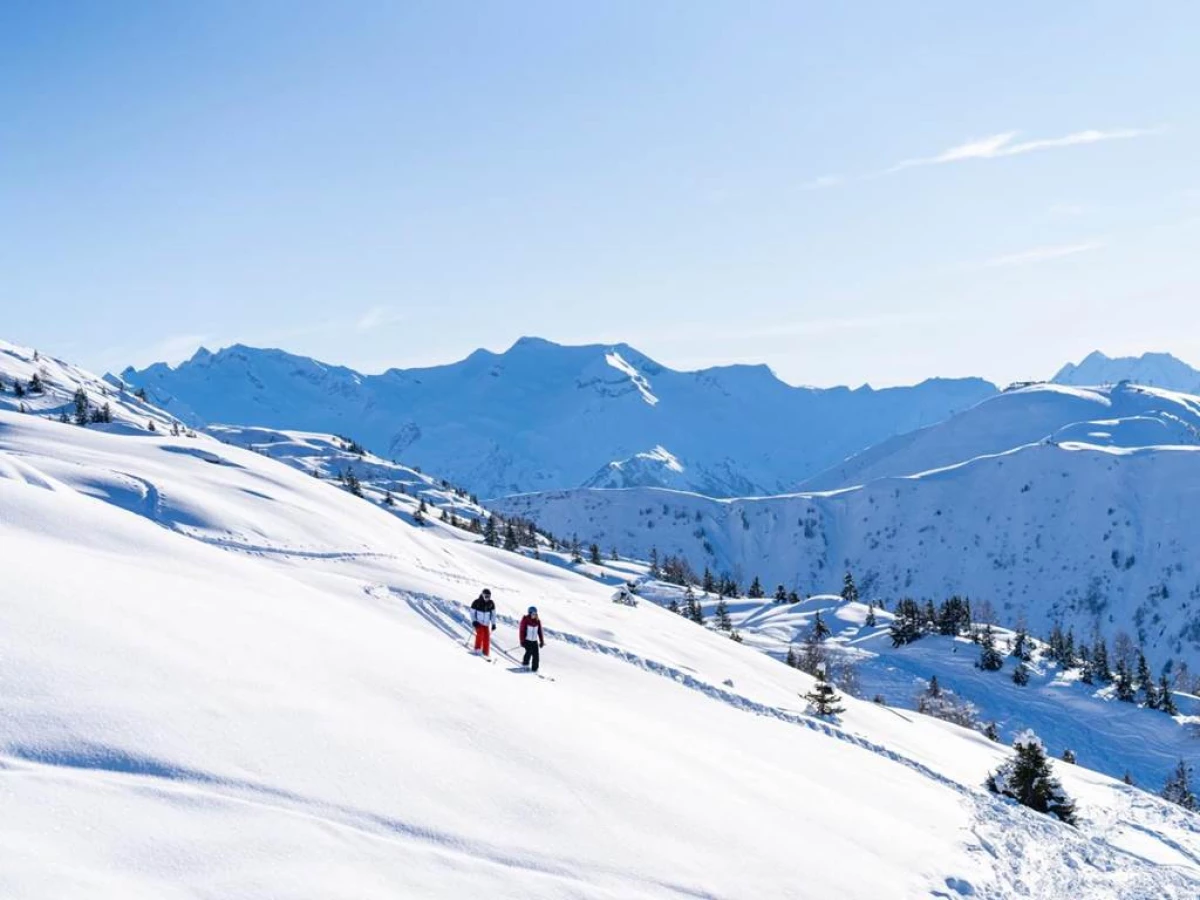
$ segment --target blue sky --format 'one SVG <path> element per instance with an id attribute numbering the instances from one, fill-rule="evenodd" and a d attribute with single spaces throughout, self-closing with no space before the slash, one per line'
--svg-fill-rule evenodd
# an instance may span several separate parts
<path id="1" fill-rule="evenodd" d="M 101 370 L 187 356 L 199 345 L 268 344 L 369 370 L 453 360 L 481 345 L 500 350 L 524 333 L 573 343 L 625 341 L 675 367 L 762 360 L 792 383 L 900 384 L 928 376 L 977 374 L 1000 380 L 1045 376 L 1096 347 L 1112 354 L 1162 348 L 1200 364 L 1200 139 L 1200 4 L 1185 2 L 881 2 L 811 3 L 603 2 L 68 2 L 11 0 L 0 6 L 0 298 L 6 311 L 2 335 Z"/>

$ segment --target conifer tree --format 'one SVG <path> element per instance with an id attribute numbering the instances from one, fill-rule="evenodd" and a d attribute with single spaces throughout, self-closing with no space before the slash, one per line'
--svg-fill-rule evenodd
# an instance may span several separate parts
<path id="1" fill-rule="evenodd" d="M 1142 691 L 1146 707 L 1157 710 L 1159 703 L 1157 688 L 1149 669 L 1147 661 L 1143 651 L 1139 649 L 1137 656 L 1137 675 L 1138 687 Z"/>
<path id="2" fill-rule="evenodd" d="M 89 401 L 87 395 L 83 388 L 79 387 L 75 392 L 73 399 L 74 407 L 74 415 L 73 420 L 75 425 L 84 426 L 88 423 Z"/>
<path id="3" fill-rule="evenodd" d="M 830 628 L 824 621 L 820 611 L 817 610 L 812 628 L 812 634 L 818 642 L 822 641 L 831 634 Z"/>
<path id="4" fill-rule="evenodd" d="M 135 392 L 135 397 L 144 402 L 147 401 L 147 395 L 144 387 L 138 387 Z"/>
<path id="5" fill-rule="evenodd" d="M 874 602 L 870 601 L 868 608 L 868 612 L 865 621 L 865 625 L 868 627 L 876 627 L 877 623 L 877 619 Z"/>
<path id="6" fill-rule="evenodd" d="M 705 621 L 703 607 L 699 601 L 693 598 L 692 606 L 688 611 L 689 618 L 698 625 L 703 625 Z"/>
<path id="7" fill-rule="evenodd" d="M 394 497 L 389 489 L 385 494 L 383 501 L 383 505 L 390 507 L 394 507 Z"/>
<path id="8" fill-rule="evenodd" d="M 926 599 L 924 603 L 921 611 L 919 623 L 922 634 L 927 634 L 932 633 L 937 630 L 937 614 L 934 606 L 931 600 Z"/>
<path id="9" fill-rule="evenodd" d="M 1114 681 L 1116 698 L 1124 702 L 1135 702 L 1136 694 L 1132 677 L 1124 658 L 1118 660 Z"/>
<path id="10" fill-rule="evenodd" d="M 28 393 L 33 394 L 42 394 L 44 391 L 44 386 L 39 374 L 35 372 L 28 382 Z"/>
<path id="11" fill-rule="evenodd" d="M 499 542 L 498 528 L 495 516 L 494 514 L 489 516 L 484 526 L 484 542 L 487 546 L 494 547 L 498 546 Z"/>
<path id="12" fill-rule="evenodd" d="M 997 671 L 1003 667 L 1003 658 L 996 648 L 994 635 L 990 624 L 986 624 L 982 632 L 980 638 L 981 655 L 978 664 L 979 668 L 985 671 Z"/>
<path id="13" fill-rule="evenodd" d="M 844 708 L 839 705 L 842 699 L 829 682 L 825 680 L 825 674 L 823 670 L 818 676 L 813 688 L 809 693 L 804 695 L 804 699 L 808 701 L 814 714 L 821 717 L 829 717 L 838 715 L 844 712 Z"/>
<path id="14" fill-rule="evenodd" d="M 787 602 L 787 593 L 784 585 L 780 584 L 779 583 L 773 597 L 775 603 L 780 604 Z"/>
<path id="15" fill-rule="evenodd" d="M 1122 779 L 1125 784 L 1130 786 L 1134 786 L 1135 782 L 1129 770 L 1126 769 Z"/>
<path id="16" fill-rule="evenodd" d="M 1028 662 L 1031 658 L 1028 635 L 1024 627 L 1022 627 L 1017 630 L 1014 641 L 1011 655 L 1022 662 Z"/>
<path id="17" fill-rule="evenodd" d="M 148 420 L 147 425 L 147 430 L 151 432 L 157 432 L 157 428 L 153 420 Z"/>
<path id="18" fill-rule="evenodd" d="M 702 578 L 702 589 L 704 593 L 714 593 L 716 589 L 716 585 L 714 577 L 710 569 L 706 565 Z"/>
<path id="19" fill-rule="evenodd" d="M 650 553 L 650 568 L 649 573 L 651 578 L 660 579 L 662 575 L 659 560 L 658 552 L 656 547 L 652 547 Z"/>
<path id="20" fill-rule="evenodd" d="M 732 622 L 729 616 L 727 603 L 723 595 L 719 597 L 715 610 L 716 620 L 716 626 L 719 630 L 728 631 L 732 630 Z"/>
<path id="21" fill-rule="evenodd" d="M 1093 685 L 1095 681 L 1095 669 L 1090 650 L 1086 644 L 1080 644 L 1078 649 L 1080 664 L 1080 681 L 1085 684 L 1089 685 Z"/>
<path id="22" fill-rule="evenodd" d="M 570 545 L 571 559 L 572 563 L 577 565 L 583 563 L 582 546 L 576 533 L 572 538 Z"/>
<path id="23" fill-rule="evenodd" d="M 362 497 L 363 495 L 360 481 L 352 470 L 346 470 L 344 477 L 344 482 L 349 492 L 358 497 Z"/>
<path id="24" fill-rule="evenodd" d="M 1030 677 L 1029 670 L 1023 661 L 1018 661 L 1017 665 L 1014 670 L 1012 676 L 1013 682 L 1019 686 L 1025 686 L 1029 683 Z"/>
<path id="25" fill-rule="evenodd" d="M 799 595 L 794 589 L 788 592 L 787 602 L 793 605 L 798 603 L 802 600 Z"/>
<path id="26" fill-rule="evenodd" d="M 859 593 L 851 572 L 847 571 L 844 576 L 843 585 L 841 593 L 842 599 L 847 602 L 857 602 L 859 598 Z"/>
<path id="27" fill-rule="evenodd" d="M 506 523 L 504 531 L 503 549 L 511 552 L 515 552 L 519 549 L 519 544 L 514 526 L 511 521 Z"/>
<path id="28" fill-rule="evenodd" d="M 1110 683 L 1115 679 L 1110 666 L 1107 645 L 1106 641 L 1097 633 L 1092 655 L 1092 667 L 1094 677 L 1103 683 Z"/>
<path id="29" fill-rule="evenodd" d="M 681 607 L 676 597 L 672 596 L 668 602 L 667 609 L 672 612 L 678 614 L 681 612 Z"/>
<path id="30" fill-rule="evenodd" d="M 618 550 L 616 546 L 613 546 L 611 549 L 610 557 L 612 561 L 619 561 L 620 558 L 618 554 Z"/>
<path id="31" fill-rule="evenodd" d="M 59 415 L 58 421 L 65 424 L 70 423 L 70 418 L 67 414 L 65 410 L 62 410 Z"/>
<path id="32" fill-rule="evenodd" d="M 23 398 L 26 392 L 20 380 L 18 379 L 14 379 L 13 390 L 15 398 Z"/>
<path id="33" fill-rule="evenodd" d="M 1067 796 L 1054 776 L 1042 743 L 1032 731 L 1024 731 L 1014 741 L 1015 756 L 1002 764 L 986 781 L 987 788 L 995 793 L 1010 797 L 1023 805 L 1042 813 L 1053 816 L 1067 824 L 1074 825 L 1076 821 L 1074 804 Z"/>
<path id="34" fill-rule="evenodd" d="M 1000 738 L 996 723 L 993 721 L 988 723 L 983 732 L 988 739 L 994 742 L 999 742 Z"/>
<path id="35" fill-rule="evenodd" d="M 1167 677 L 1164 673 L 1160 678 L 1158 690 L 1158 702 L 1156 708 L 1169 715 L 1173 716 L 1178 714 L 1178 710 L 1174 701 L 1173 697 Z"/>
<path id="36" fill-rule="evenodd" d="M 743 639 L 740 634 L 736 629 L 731 629 L 729 633 L 729 638 L 737 643 L 743 643 Z"/>
<path id="37" fill-rule="evenodd" d="M 1193 791 L 1190 780 L 1191 767 L 1181 758 L 1176 767 L 1168 777 L 1161 794 L 1163 798 L 1182 807 L 1191 811 L 1197 811 L 1197 799 Z"/>
<path id="38" fill-rule="evenodd" d="M 1061 757 L 1064 762 L 1071 764 L 1076 764 L 1077 760 L 1076 755 L 1073 750 L 1069 748 L 1065 748 Z"/>
<path id="39" fill-rule="evenodd" d="M 592 543 L 589 548 L 589 552 L 590 562 L 595 565 L 602 565 L 601 552 L 597 543 Z"/>
<path id="40" fill-rule="evenodd" d="M 785 659 L 785 664 L 793 668 L 798 668 L 798 658 L 793 647 L 789 645 Z"/>
<path id="41" fill-rule="evenodd" d="M 753 580 L 747 593 L 747 597 L 750 599 L 762 599 L 765 595 L 759 577 L 756 575 Z"/>
<path id="42" fill-rule="evenodd" d="M 922 637 L 923 633 L 920 624 L 921 611 L 916 601 L 910 598 L 903 598 L 897 602 L 894 619 L 890 628 L 890 634 L 894 646 L 899 647 L 915 641 Z"/>

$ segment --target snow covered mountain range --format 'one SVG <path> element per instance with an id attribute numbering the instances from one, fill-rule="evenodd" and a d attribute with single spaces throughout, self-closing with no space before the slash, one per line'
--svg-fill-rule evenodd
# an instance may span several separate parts
<path id="1" fill-rule="evenodd" d="M 347 434 L 378 454 L 434 471 L 484 497 L 585 485 L 675 487 L 723 497 L 792 491 L 806 478 L 888 437 L 937 422 L 994 394 L 996 388 L 980 379 L 931 380 L 916 386 L 881 390 L 794 388 L 779 381 L 766 366 L 732 366 L 692 372 L 672 371 L 626 345 L 569 347 L 525 337 L 501 355 L 482 350 L 455 364 L 369 376 L 278 351 L 235 346 L 213 353 L 203 350 L 174 368 L 161 364 L 122 373 L 124 381 L 144 388 L 156 404 L 194 426 L 216 423 L 265 426 Z"/>
<path id="2" fill-rule="evenodd" d="M 812 480 L 815 491 L 775 497 L 725 500 L 657 489 L 546 492 L 503 499 L 497 508 L 534 519 L 550 530 L 644 557 L 652 549 L 685 557 L 695 567 L 731 573 L 744 584 L 755 575 L 804 594 L 834 591 L 848 568 L 873 595 L 893 601 L 904 596 L 940 599 L 959 593 L 995 603 L 1009 624 L 1023 618 L 1039 634 L 1059 620 L 1085 637 L 1097 631 L 1109 638 L 1122 629 L 1135 636 L 1158 666 L 1200 662 L 1200 521 L 1193 511 L 1200 505 L 1200 397 L 1129 385 L 1090 389 L 1043 385 L 1006 392 L 935 426 L 887 442 Z"/>
<path id="3" fill-rule="evenodd" d="M 811 677 L 647 601 L 634 607 L 610 602 L 613 579 L 633 574 L 630 564 L 608 563 L 608 576 L 551 550 L 494 548 L 448 521 L 416 522 L 411 493 L 436 490 L 442 481 L 371 458 L 343 439 L 267 428 L 224 435 L 232 444 L 184 428 L 128 391 L 23 348 L 0 344 L 0 545 L 5 549 L 0 654 L 0 893 L 15 900 L 53 896 L 355 898 L 490 896 L 500 898 L 917 898 L 1192 898 L 1200 888 L 1200 822 L 1194 814 L 1081 765 L 1052 764 L 1079 810 L 1075 828 L 987 793 L 983 781 L 1010 753 L 974 731 L 848 697 L 842 714 L 817 718 L 797 695 L 813 690 Z M 499 615 L 499 659 L 490 665 L 466 652 L 466 606 L 484 585 L 493 589 Z M 535 603 L 546 625 L 545 680 L 521 670 L 510 653 L 517 617 Z M 390 507 L 385 493 L 328 478 L 328 466 L 354 465 L 349 454 L 382 480 L 413 486 Z M 111 416 L 81 426 L 60 421 L 81 394 L 85 409 L 110 407 Z M 34 406 L 26 387 L 35 372 L 42 383 Z"/>

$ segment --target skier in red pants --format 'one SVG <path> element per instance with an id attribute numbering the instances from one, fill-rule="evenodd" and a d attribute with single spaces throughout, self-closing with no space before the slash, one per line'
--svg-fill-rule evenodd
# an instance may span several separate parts
<path id="1" fill-rule="evenodd" d="M 519 627 L 519 640 L 525 651 L 522 665 L 531 667 L 532 671 L 536 673 L 539 667 L 539 649 L 544 646 L 544 634 L 536 606 L 530 606 L 527 615 L 521 619 Z"/>
<path id="2" fill-rule="evenodd" d="M 490 657 L 490 635 L 496 628 L 495 605 L 491 598 L 491 591 L 485 588 L 471 606 L 471 614 L 475 633 L 474 652 L 482 652 L 483 657 Z"/>

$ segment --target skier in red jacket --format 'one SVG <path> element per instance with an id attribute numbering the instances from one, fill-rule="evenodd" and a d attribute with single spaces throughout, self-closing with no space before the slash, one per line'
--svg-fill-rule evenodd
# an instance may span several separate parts
<path id="1" fill-rule="evenodd" d="M 532 671 L 536 673 L 539 667 L 539 649 L 544 646 L 544 633 L 536 606 L 530 606 L 526 615 L 521 620 L 519 626 L 519 639 L 525 651 L 522 665 L 531 667 Z"/>

